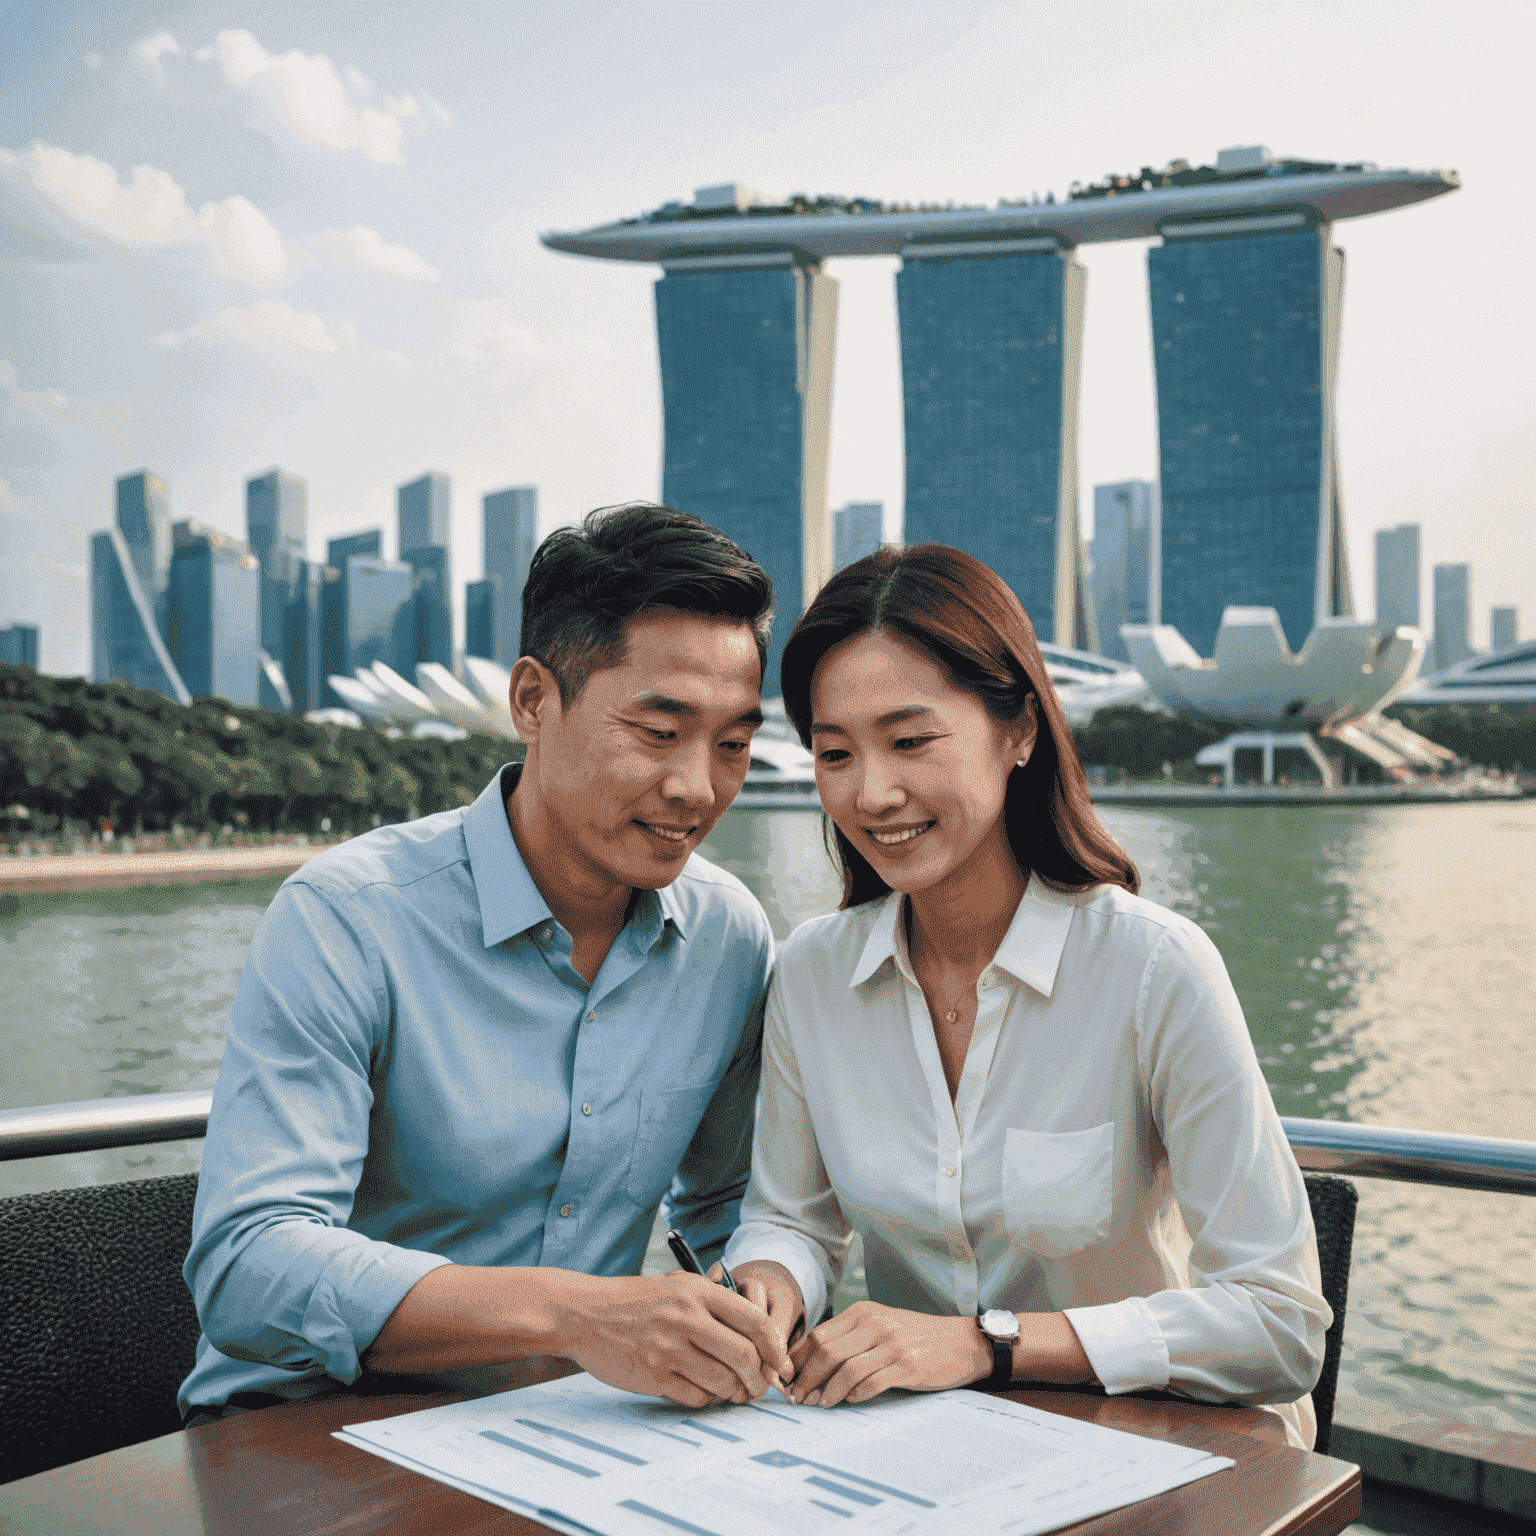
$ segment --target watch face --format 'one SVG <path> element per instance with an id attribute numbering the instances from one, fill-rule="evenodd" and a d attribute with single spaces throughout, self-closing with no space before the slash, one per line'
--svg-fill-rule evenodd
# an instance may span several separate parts
<path id="1" fill-rule="evenodd" d="M 1019 1337 L 1020 1327 L 1017 1317 L 1014 1313 L 1000 1309 L 990 1309 L 980 1317 L 980 1328 L 990 1338 L 1001 1340 L 1011 1340 Z"/>

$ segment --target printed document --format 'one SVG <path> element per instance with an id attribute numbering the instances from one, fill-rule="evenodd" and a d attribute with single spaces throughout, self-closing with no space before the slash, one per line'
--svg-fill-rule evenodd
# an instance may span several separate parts
<path id="1" fill-rule="evenodd" d="M 558 1529 L 598 1536 L 934 1536 L 956 1532 L 1033 1536 L 1127 1505 L 1232 1466 L 1232 1461 L 1195 1449 L 1115 1431 L 971 1391 L 885 1395 L 867 1404 L 823 1409 L 792 1405 L 775 1394 L 754 1403 L 691 1410 L 619 1390 L 582 1375 L 346 1428 L 337 1438 Z"/>

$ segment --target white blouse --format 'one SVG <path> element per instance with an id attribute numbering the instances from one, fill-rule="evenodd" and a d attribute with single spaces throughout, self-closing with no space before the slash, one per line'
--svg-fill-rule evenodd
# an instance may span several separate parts
<path id="1" fill-rule="evenodd" d="M 869 1294 L 877 1302 L 937 1315 L 1065 1310 L 1101 1384 L 1111 1393 L 1167 1388 L 1199 1400 L 1278 1405 L 1291 1442 L 1310 1447 L 1316 1430 L 1310 1399 L 1332 1314 L 1321 1294 L 1314 1231 L 1304 1185 L 1259 1068 L 1237 998 L 1215 946 L 1193 922 L 1111 885 L 1065 895 L 1031 879 L 1002 945 L 980 978 L 978 1016 L 952 1105 L 926 1003 L 909 962 L 900 894 L 804 923 L 784 944 L 768 1000 L 752 1177 L 725 1263 L 776 1259 L 798 1279 L 810 1320 L 823 1315 L 855 1230 L 862 1237 Z"/>

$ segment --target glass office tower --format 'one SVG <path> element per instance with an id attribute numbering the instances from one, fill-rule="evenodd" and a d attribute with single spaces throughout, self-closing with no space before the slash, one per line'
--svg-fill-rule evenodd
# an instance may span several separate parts
<path id="1" fill-rule="evenodd" d="M 449 550 L 451 541 L 451 480 L 446 474 L 432 471 L 397 489 L 399 556 L 415 573 L 414 591 L 416 611 L 408 665 L 398 668 L 407 679 L 414 679 L 414 665 L 420 662 L 433 662 L 452 667 L 452 592 Z"/>
<path id="2" fill-rule="evenodd" d="M 346 561 L 347 600 L 344 632 L 345 662 L 338 672 L 345 676 L 380 660 L 410 680 L 414 680 L 415 606 L 412 600 L 414 575 L 408 563 L 355 554 Z"/>
<path id="3" fill-rule="evenodd" d="M 1403 524 L 1394 528 L 1378 530 L 1375 536 L 1376 576 L 1376 625 L 1385 634 L 1403 626 L 1419 628 L 1421 620 L 1421 604 L 1420 529 L 1418 524 Z"/>
<path id="4" fill-rule="evenodd" d="M 1162 621 L 1177 628 L 1201 655 L 1210 656 L 1224 606 L 1273 606 L 1293 650 L 1300 650 L 1318 619 L 1353 612 L 1337 475 L 1334 402 L 1343 280 L 1343 253 L 1332 247 L 1328 226 L 1312 226 L 1304 213 L 1288 213 L 1163 225 L 1164 244 L 1148 252 L 1158 402 L 1162 523 Z"/>
<path id="5" fill-rule="evenodd" d="M 482 580 L 466 584 L 466 626 L 465 655 L 497 660 L 498 617 L 503 605 L 500 601 L 501 582 L 499 577 L 489 576 Z"/>
<path id="6" fill-rule="evenodd" d="M 260 604 L 260 571 L 258 561 L 241 542 L 192 521 L 174 524 L 168 608 L 167 646 L 189 692 L 194 696 L 215 695 L 235 705 L 254 706 L 259 700 L 257 644 Z"/>
<path id="7" fill-rule="evenodd" d="M 287 653 L 288 609 L 305 578 L 305 556 L 307 545 L 307 484 L 302 478 L 275 468 L 246 482 L 247 535 L 251 551 L 258 561 L 261 575 L 260 649 L 280 666 L 295 702 L 302 691 L 296 688 Z M 260 685 L 260 707 L 279 711 L 287 707 L 264 673 Z"/>
<path id="8" fill-rule="evenodd" d="M 1498 652 L 1512 647 L 1519 643 L 1519 610 L 1517 606 L 1495 606 L 1490 609 L 1490 635 L 1492 651 Z M 35 658 L 35 632 L 33 653 Z M 30 664 L 35 666 L 35 659 Z"/>
<path id="9" fill-rule="evenodd" d="M 288 681 L 294 713 L 301 714 L 321 707 L 323 702 L 323 608 L 327 574 L 332 569 L 316 562 L 302 561 L 298 578 L 284 613 L 284 671 Z"/>
<path id="10" fill-rule="evenodd" d="M 1160 531 L 1156 488 L 1150 482 L 1136 480 L 1094 487 L 1094 534 L 1091 547 L 1092 574 L 1090 584 L 1100 652 L 1106 656 L 1129 662 L 1129 654 L 1120 633 L 1121 625 L 1160 623 L 1158 566 L 1160 558 Z"/>
<path id="11" fill-rule="evenodd" d="M 520 654 L 522 596 L 537 543 L 538 499 L 536 487 L 512 487 L 483 497 L 484 569 L 486 579 L 495 581 L 498 589 L 493 599 L 482 592 L 478 601 L 494 603 L 492 650 L 473 649 L 468 638 L 469 619 L 466 613 L 466 653 L 492 659 L 509 670 Z"/>
<path id="12" fill-rule="evenodd" d="M 1463 563 L 1436 564 L 1433 569 L 1434 615 L 1434 630 L 1432 654 L 1433 671 L 1438 672 L 1470 656 L 1471 578 L 1470 565 Z"/>
<path id="13" fill-rule="evenodd" d="M 349 658 L 349 598 L 348 563 L 353 556 L 379 558 L 382 548 L 381 530 L 373 529 L 331 540 L 327 544 L 326 565 L 329 573 L 321 586 L 320 607 L 322 693 L 327 707 L 346 707 L 343 701 L 331 691 L 325 679 L 333 675 L 350 676 L 355 667 Z"/>
<path id="14" fill-rule="evenodd" d="M 1078 616 L 1082 608 L 1077 463 L 1079 377 L 1086 274 L 1052 239 L 907 247 L 897 276 L 906 444 L 905 538 L 908 545 L 933 540 L 962 548 L 998 572 L 1024 604 L 1040 640 L 1078 645 Z"/>
<path id="15" fill-rule="evenodd" d="M 839 571 L 879 549 L 881 545 L 883 518 L 883 503 L 849 503 L 834 513 L 834 547 L 833 570 Z"/>
<path id="16" fill-rule="evenodd" d="M 827 505 L 827 462 L 837 299 L 837 282 L 787 253 L 735 254 L 663 262 L 664 276 L 654 285 L 664 410 L 663 501 L 721 529 L 762 563 L 774 585 L 776 613 L 763 690 L 768 698 L 779 693 L 778 662 L 785 641 L 808 601 L 832 572 L 832 537 Z"/>
<path id="17" fill-rule="evenodd" d="M 145 470 L 118 480 L 116 487 L 117 526 L 93 537 L 91 544 L 91 608 L 94 681 L 119 678 L 185 704 L 192 699 L 165 644 L 172 545 L 168 495 L 164 481 Z"/>
<path id="18" fill-rule="evenodd" d="M 36 669 L 38 665 L 39 630 L 35 625 L 14 624 L 0 631 L 0 663 L 26 666 Z"/>

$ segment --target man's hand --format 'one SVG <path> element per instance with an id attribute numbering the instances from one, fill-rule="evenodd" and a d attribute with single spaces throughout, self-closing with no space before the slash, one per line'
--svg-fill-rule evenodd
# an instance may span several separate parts
<path id="1" fill-rule="evenodd" d="M 797 1372 L 789 1393 L 794 1401 L 810 1406 L 832 1407 L 841 1402 L 862 1403 L 893 1387 L 921 1390 L 942 1390 L 969 1384 L 988 1374 L 993 1364 L 990 1346 L 972 1318 L 933 1316 L 861 1300 L 836 1317 L 814 1328 L 791 1352 Z"/>
<path id="2" fill-rule="evenodd" d="M 786 1267 L 774 1261 L 748 1261 L 731 1267 L 731 1273 L 743 1296 L 766 1311 L 779 1344 L 787 1351 L 805 1317 L 804 1300 L 798 1283 Z M 789 1378 L 775 1362 L 764 1356 L 764 1365 L 776 1372 L 772 1384 L 787 1396 Z M 717 1263 L 708 1271 L 710 1280 L 717 1281 L 721 1278 L 721 1265 Z"/>
<path id="3" fill-rule="evenodd" d="M 570 1358 L 604 1382 L 638 1393 L 664 1397 L 689 1407 L 701 1407 L 721 1398 L 741 1403 L 789 1377 L 792 1369 L 780 1330 L 763 1306 L 698 1276 L 683 1274 L 610 1278 L 545 1267 L 480 1267 L 445 1264 L 429 1272 L 408 1292 L 363 1356 L 369 1372 L 416 1375 L 473 1368 L 538 1354 Z M 778 1374 L 771 1382 L 764 1367 Z"/>
<path id="4" fill-rule="evenodd" d="M 790 1359 L 779 1331 L 761 1300 L 734 1293 L 702 1277 L 676 1272 L 664 1275 L 592 1280 L 571 1286 L 562 1297 L 558 1352 L 572 1359 L 598 1379 L 625 1390 L 662 1397 L 695 1409 L 721 1399 L 739 1403 L 761 1396 L 791 1373 Z"/>

